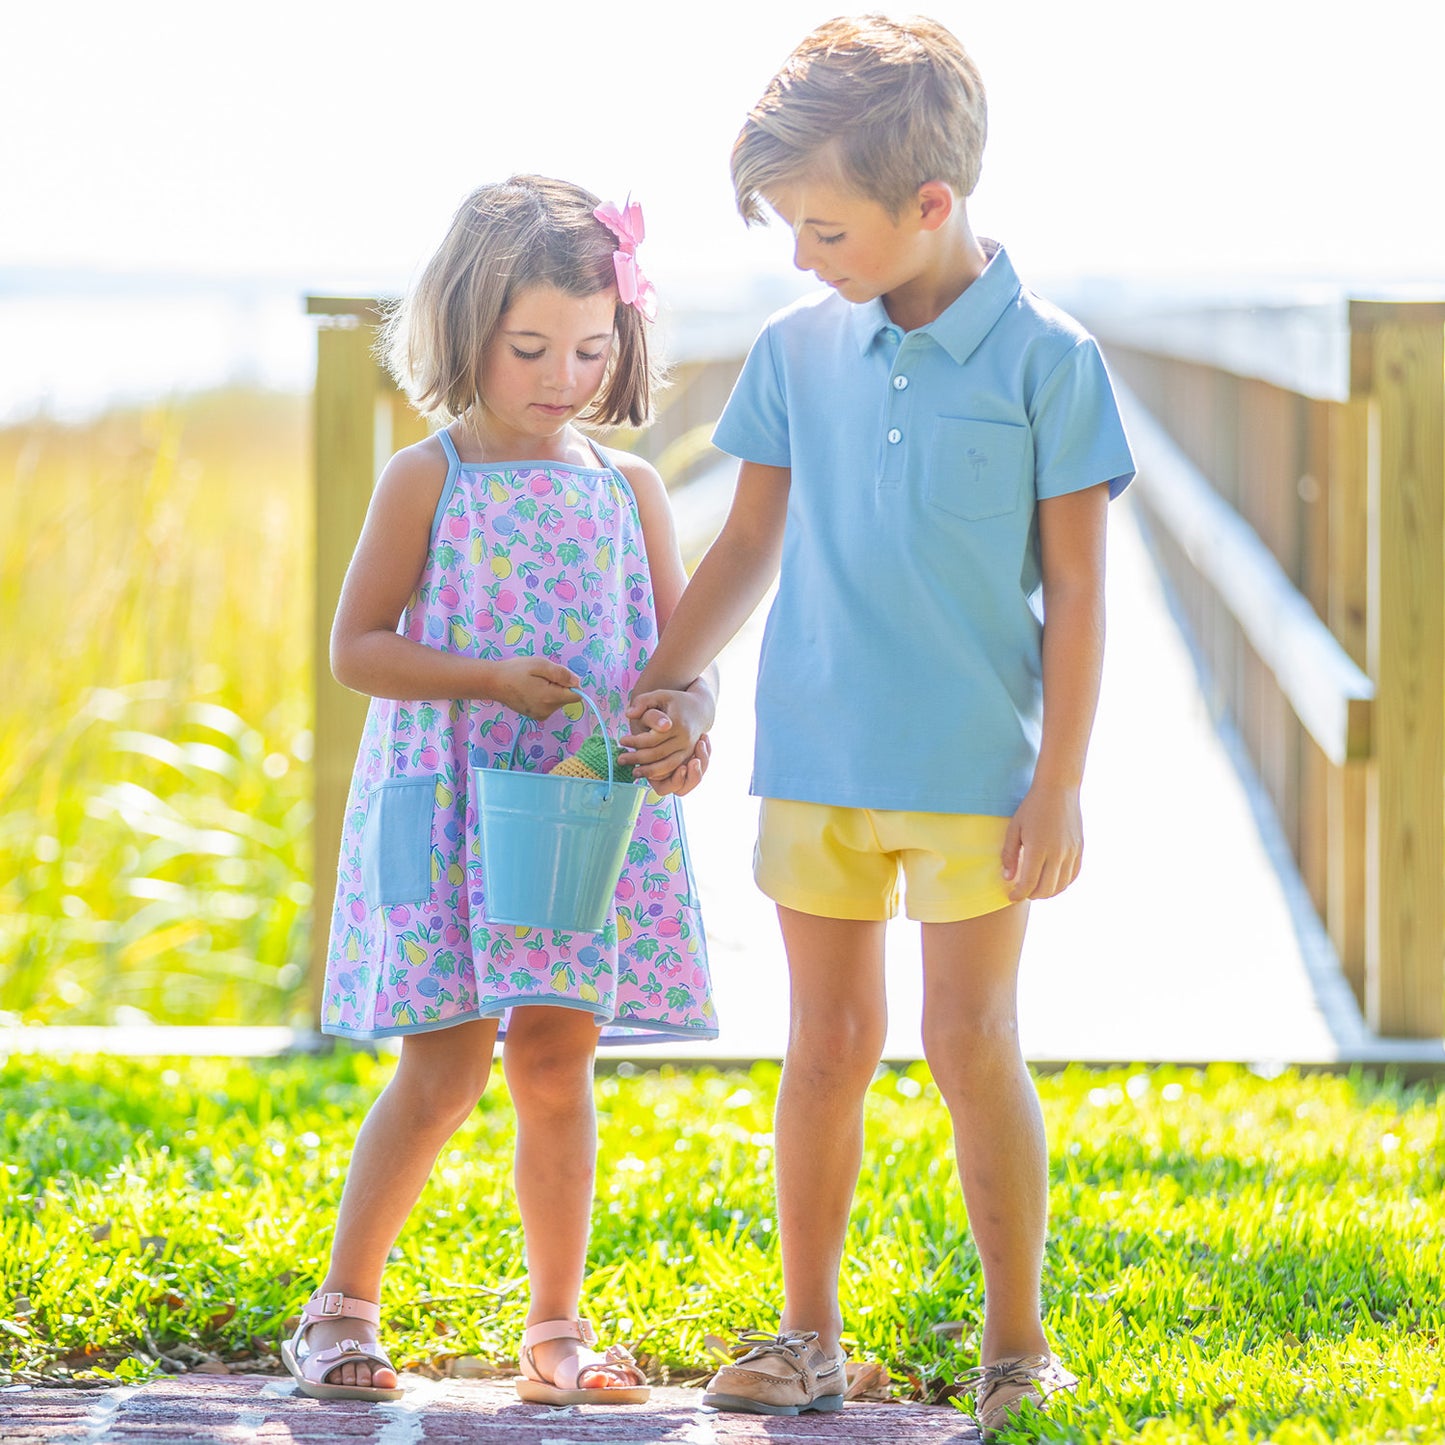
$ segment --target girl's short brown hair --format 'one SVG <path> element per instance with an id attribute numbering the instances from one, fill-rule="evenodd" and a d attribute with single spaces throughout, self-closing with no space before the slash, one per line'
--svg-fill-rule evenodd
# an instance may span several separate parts
<path id="1" fill-rule="evenodd" d="M 895 219 L 925 182 L 946 181 L 963 197 L 971 194 L 977 183 L 986 135 L 986 96 L 979 72 L 955 36 L 938 22 L 922 17 L 899 20 L 876 14 L 834 18 L 816 28 L 795 48 L 748 116 L 732 151 L 732 173 L 738 210 L 749 223 L 766 219 L 765 200 L 779 187 L 810 174 L 824 174 L 883 206 Z"/>
<path id="2" fill-rule="evenodd" d="M 390 372 L 420 412 L 450 422 L 484 403 L 480 385 L 484 356 L 504 313 L 521 290 L 544 284 L 571 296 L 588 297 L 615 286 L 615 236 L 592 214 L 601 202 L 579 185 L 534 175 L 515 175 L 503 182 L 481 185 L 463 200 L 442 242 L 408 295 L 387 315 L 378 349 Z M 635 307 L 617 302 L 613 353 L 597 398 L 579 420 L 602 426 L 643 425 L 650 417 L 652 388 L 660 381 L 650 360 L 645 321 Z"/>

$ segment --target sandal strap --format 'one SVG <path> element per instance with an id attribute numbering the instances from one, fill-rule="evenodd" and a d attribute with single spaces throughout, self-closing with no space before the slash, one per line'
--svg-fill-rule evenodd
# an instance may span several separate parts
<path id="1" fill-rule="evenodd" d="M 523 1373 L 529 1379 L 569 1389 L 577 1388 L 576 1381 L 585 1370 L 604 1370 L 624 1377 L 635 1385 L 646 1385 L 646 1376 L 625 1346 L 610 1343 L 601 1354 L 591 1347 L 596 1344 L 596 1334 L 590 1320 L 579 1319 L 540 1322 L 524 1329 L 518 1360 Z M 536 1345 L 555 1339 L 575 1339 L 585 1347 L 562 1360 L 550 1381 L 537 1367 L 533 1353 Z"/>
<path id="2" fill-rule="evenodd" d="M 386 1351 L 378 1342 L 363 1342 L 347 1339 L 324 1349 L 308 1353 L 304 1358 L 305 1362 L 320 1370 L 323 1376 L 328 1374 L 340 1364 L 355 1362 L 366 1362 L 378 1364 L 387 1369 L 395 1369 Z"/>
<path id="3" fill-rule="evenodd" d="M 344 1295 L 340 1292 L 323 1292 L 318 1290 L 308 1299 L 301 1312 L 303 1324 L 309 1325 L 324 1320 L 347 1318 L 356 1319 L 375 1326 L 380 1324 L 380 1307 L 378 1303 Z"/>
<path id="4" fill-rule="evenodd" d="M 597 1335 L 589 1320 L 579 1318 L 574 1320 L 557 1320 L 542 1322 L 526 1327 L 522 1337 L 522 1347 L 527 1350 L 540 1343 L 556 1339 L 575 1339 L 590 1347 L 596 1344 Z"/>

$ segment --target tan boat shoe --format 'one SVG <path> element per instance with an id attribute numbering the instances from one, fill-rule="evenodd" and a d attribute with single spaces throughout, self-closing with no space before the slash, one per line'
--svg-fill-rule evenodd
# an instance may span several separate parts
<path id="1" fill-rule="evenodd" d="M 1015 1420 L 1027 1402 L 1038 1408 L 1054 1393 L 1075 1388 L 1079 1381 L 1051 1355 L 1036 1354 L 1005 1359 L 972 1371 L 960 1383 L 974 1388 L 976 1417 L 986 1440 Z"/>
<path id="2" fill-rule="evenodd" d="M 740 1332 L 739 1340 L 754 1347 L 732 1364 L 721 1368 L 708 1384 L 702 1404 L 723 1411 L 773 1415 L 796 1415 L 806 1412 L 834 1412 L 842 1409 L 847 1385 L 844 1352 L 831 1357 L 818 1346 L 818 1333 L 790 1331 L 774 1335 L 756 1331 Z"/>

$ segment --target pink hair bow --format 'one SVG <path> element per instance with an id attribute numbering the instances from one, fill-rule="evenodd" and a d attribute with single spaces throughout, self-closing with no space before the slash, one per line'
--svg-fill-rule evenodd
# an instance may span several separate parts
<path id="1" fill-rule="evenodd" d="M 620 243 L 613 256 L 619 298 L 625 304 L 633 305 L 647 321 L 655 320 L 657 310 L 656 290 L 637 265 L 636 250 L 646 236 L 641 205 L 629 199 L 622 211 L 610 201 L 596 208 L 593 215 L 616 236 Z"/>

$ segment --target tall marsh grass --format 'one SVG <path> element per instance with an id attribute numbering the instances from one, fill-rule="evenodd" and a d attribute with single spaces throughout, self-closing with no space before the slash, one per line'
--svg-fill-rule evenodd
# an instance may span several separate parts
<path id="1" fill-rule="evenodd" d="M 275 1023 L 289 1020 L 300 999 L 309 917 L 312 550 L 306 398 L 229 390 L 70 426 L 43 419 L 0 431 L 0 625 L 5 663 L 0 699 L 0 1020 L 54 1023 Z"/>

